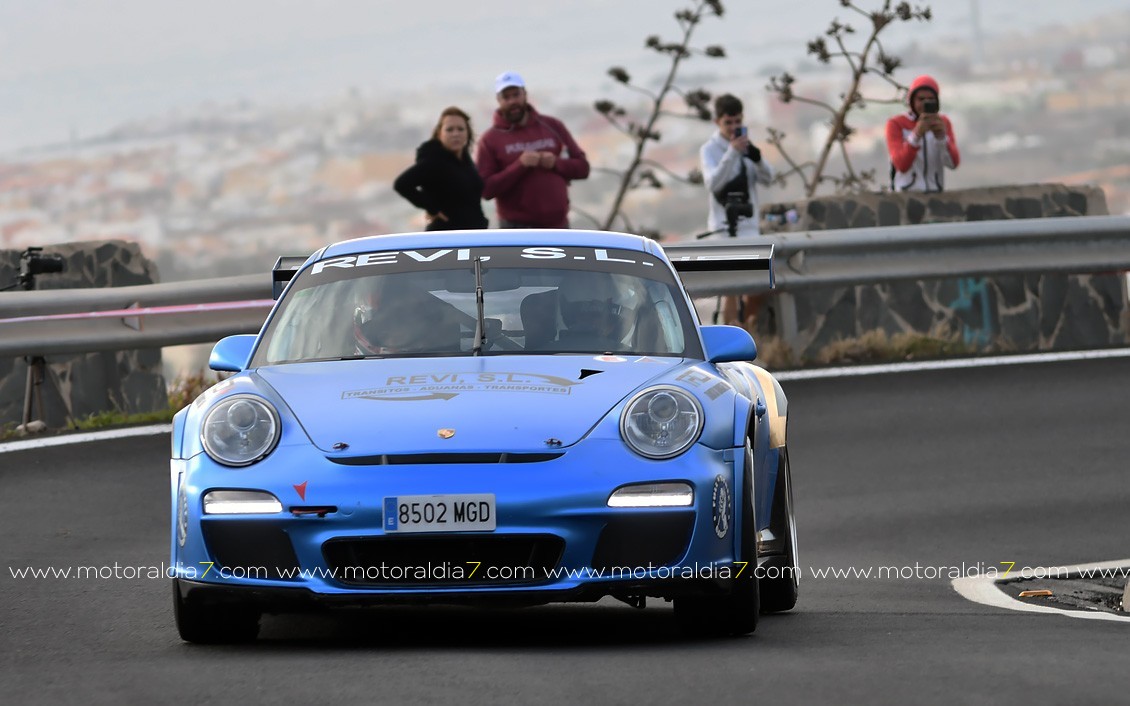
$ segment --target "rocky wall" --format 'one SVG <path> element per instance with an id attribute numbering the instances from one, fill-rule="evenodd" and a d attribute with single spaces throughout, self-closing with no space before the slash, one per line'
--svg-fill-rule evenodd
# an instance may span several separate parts
<path id="1" fill-rule="evenodd" d="M 1125 277 L 1114 273 L 1098 275 L 1038 275 L 940 280 L 820 289 L 776 299 L 758 318 L 758 334 L 783 334 L 795 354 L 809 358 L 835 340 L 854 338 L 877 328 L 890 334 L 907 333 L 956 332 L 972 347 L 1022 351 L 1073 350 L 1125 345 L 1130 341 L 1130 320 Z M 941 222 L 1107 215 L 1105 198 L 1100 188 L 1040 184 L 954 191 L 935 194 L 873 193 L 769 205 L 765 210 L 768 215 L 794 209 L 799 217 L 794 225 L 778 226 L 775 231 L 798 230 L 814 231 Z"/>
<path id="2" fill-rule="evenodd" d="M 156 411 L 167 407 L 166 385 L 162 373 L 160 348 L 139 350 L 50 357 L 46 358 L 48 373 L 42 388 L 43 414 L 36 406 L 33 418 L 43 419 L 50 427 L 66 427 L 68 415 L 78 418 L 105 411 L 117 410 L 129 413 Z M 100 241 L 75 243 L 47 247 L 43 252 L 61 254 L 66 262 L 64 273 L 37 275 L 35 289 L 56 289 L 123 286 L 155 283 L 158 279 L 155 265 L 143 256 L 136 244 L 122 241 Z M 23 358 L 0 358 L 0 426 L 22 421 L 28 365 Z M 19 270 L 20 251 L 0 250 L 0 288 L 15 283 Z"/>

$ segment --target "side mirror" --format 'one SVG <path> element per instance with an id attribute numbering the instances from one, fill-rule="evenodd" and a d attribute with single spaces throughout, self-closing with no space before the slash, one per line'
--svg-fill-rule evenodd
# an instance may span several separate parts
<path id="1" fill-rule="evenodd" d="M 752 361 L 756 358 L 757 352 L 756 345 L 751 335 L 744 329 L 736 326 L 722 325 L 701 326 L 701 332 L 707 361 L 714 363 L 742 361 Z"/>
<path id="2" fill-rule="evenodd" d="M 225 337 L 216 343 L 209 357 L 209 367 L 214 371 L 239 372 L 246 368 L 257 338 L 255 334 L 243 334 Z"/>

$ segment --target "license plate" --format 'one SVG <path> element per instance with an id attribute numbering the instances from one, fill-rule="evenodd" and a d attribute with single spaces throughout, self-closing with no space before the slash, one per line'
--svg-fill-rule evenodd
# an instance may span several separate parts
<path id="1" fill-rule="evenodd" d="M 411 532 L 415 533 L 459 531 L 493 531 L 496 527 L 495 498 L 494 494 L 459 494 L 455 495 L 423 495 L 388 497 L 384 498 L 384 532 Z"/>

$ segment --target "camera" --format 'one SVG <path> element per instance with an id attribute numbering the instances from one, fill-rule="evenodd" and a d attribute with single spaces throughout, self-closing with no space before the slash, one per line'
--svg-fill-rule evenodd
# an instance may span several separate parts
<path id="1" fill-rule="evenodd" d="M 937 114 L 939 111 L 939 104 L 937 100 L 930 99 L 923 101 L 923 114 Z"/>
<path id="2" fill-rule="evenodd" d="M 748 128 L 745 126 L 739 126 L 734 129 L 733 138 L 736 139 L 740 137 L 744 137 L 748 136 Z"/>
<path id="3" fill-rule="evenodd" d="M 753 205 L 749 198 L 748 192 L 727 192 L 724 206 L 728 232 L 731 237 L 736 237 L 738 220 L 742 217 L 748 218 L 752 218 L 753 214 Z"/>
<path id="4" fill-rule="evenodd" d="M 19 286 L 25 290 L 31 290 L 35 288 L 35 279 L 36 275 L 62 273 L 65 268 L 65 262 L 63 256 L 59 254 L 44 254 L 41 247 L 28 247 L 20 256 L 20 263 L 18 279 Z"/>

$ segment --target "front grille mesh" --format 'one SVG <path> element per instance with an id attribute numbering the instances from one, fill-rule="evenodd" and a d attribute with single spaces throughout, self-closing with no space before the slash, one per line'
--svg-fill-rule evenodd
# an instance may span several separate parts
<path id="1" fill-rule="evenodd" d="M 329 568 L 342 584 L 373 587 L 514 585 L 539 583 L 547 580 L 549 572 L 557 566 L 564 549 L 564 542 L 560 537 L 548 535 L 438 535 L 405 537 L 392 536 L 330 540 L 323 544 L 323 555 Z"/>
<path id="2" fill-rule="evenodd" d="M 326 457 L 335 464 L 354 466 L 399 465 L 464 464 L 492 464 L 537 463 L 555 460 L 564 454 L 560 452 L 548 453 L 431 453 L 409 454 L 387 454 L 347 457 Z"/>

